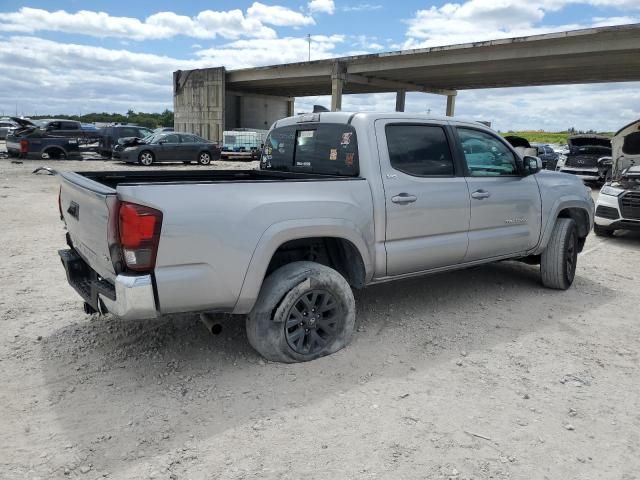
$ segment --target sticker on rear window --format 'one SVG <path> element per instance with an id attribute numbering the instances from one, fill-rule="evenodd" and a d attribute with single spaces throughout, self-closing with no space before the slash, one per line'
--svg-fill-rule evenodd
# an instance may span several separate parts
<path id="1" fill-rule="evenodd" d="M 349 145 L 351 142 L 352 132 L 343 132 L 342 134 L 341 141 L 341 145 Z"/>
<path id="2" fill-rule="evenodd" d="M 334 161 L 337 160 L 337 149 L 333 148 L 330 151 L 329 161 L 330 160 Z"/>
<path id="3" fill-rule="evenodd" d="M 308 130 L 304 131 L 300 131 L 299 133 L 299 137 L 302 138 L 309 138 L 314 136 L 315 130 Z"/>
<path id="4" fill-rule="evenodd" d="M 345 157 L 345 164 L 348 166 L 352 166 L 354 162 L 354 153 L 347 153 Z"/>

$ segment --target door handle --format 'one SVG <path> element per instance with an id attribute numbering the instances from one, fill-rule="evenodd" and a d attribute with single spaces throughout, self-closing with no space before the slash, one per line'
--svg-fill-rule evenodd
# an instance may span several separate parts
<path id="1" fill-rule="evenodd" d="M 475 199 L 483 199 L 488 198 L 492 195 L 490 193 L 486 191 L 481 189 L 476 191 L 471 194 L 471 197 Z"/>
<path id="2" fill-rule="evenodd" d="M 392 197 L 391 200 L 394 204 L 395 203 L 403 205 L 415 202 L 418 198 L 414 195 L 413 195 L 406 193 L 401 193 L 397 195 Z"/>

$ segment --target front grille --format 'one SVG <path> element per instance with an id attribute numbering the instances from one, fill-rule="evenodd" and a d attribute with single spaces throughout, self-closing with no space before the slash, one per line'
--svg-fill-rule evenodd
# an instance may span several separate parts
<path id="1" fill-rule="evenodd" d="M 597 162 L 598 158 L 588 155 L 571 155 L 571 154 L 567 156 L 565 163 L 566 166 L 580 168 L 597 168 L 598 164 Z"/>
<path id="2" fill-rule="evenodd" d="M 596 216 L 599 217 L 608 219 L 615 220 L 619 218 L 618 212 L 615 208 L 602 205 L 599 205 L 596 210 Z"/>
<path id="3" fill-rule="evenodd" d="M 640 220 L 640 192 L 628 192 L 623 195 L 620 199 L 620 209 L 623 217 L 627 219 L 635 219 Z"/>

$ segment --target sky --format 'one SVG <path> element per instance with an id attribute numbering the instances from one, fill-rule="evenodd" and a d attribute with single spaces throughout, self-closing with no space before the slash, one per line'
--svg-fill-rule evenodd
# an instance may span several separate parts
<path id="1" fill-rule="evenodd" d="M 461 0 L 457 2 L 405 0 L 205 1 L 181 1 L 67 0 L 27 2 L 0 0 L 0 115 L 81 114 L 91 112 L 161 111 L 172 106 L 172 71 L 225 65 L 230 69 L 308 60 L 307 35 L 311 35 L 311 59 L 315 59 L 462 43 L 592 27 L 640 22 L 640 0 Z M 498 130 L 563 130 L 572 127 L 583 130 L 612 131 L 640 117 L 640 82 L 459 91 L 456 103 L 456 116 L 491 121 Z M 344 96 L 343 111 L 392 111 L 395 106 L 395 93 Z M 406 111 L 445 115 L 445 97 L 421 93 L 407 94 Z M 296 98 L 296 111 L 306 111 L 314 104 L 329 105 L 328 97 Z"/>

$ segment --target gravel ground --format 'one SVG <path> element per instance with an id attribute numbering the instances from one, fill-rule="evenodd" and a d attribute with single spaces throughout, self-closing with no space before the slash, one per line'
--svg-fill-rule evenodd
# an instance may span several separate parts
<path id="1" fill-rule="evenodd" d="M 56 250 L 65 247 L 63 228 L 57 212 L 57 178 L 30 173 L 42 160 L 16 164 L 0 160 L 0 243 L 2 250 L 0 289 L 0 479 L 112 478 L 117 479 L 344 479 L 637 479 L 640 471 L 640 392 L 638 304 L 640 297 L 640 235 L 626 234 L 604 240 L 591 235 L 581 256 L 574 288 L 564 293 L 541 288 L 536 267 L 510 262 L 372 287 L 356 294 L 358 331 L 351 346 L 333 356 L 306 364 L 286 365 L 264 362 L 247 344 L 242 319 L 226 319 L 221 336 L 210 336 L 194 315 L 178 315 L 152 321 L 129 322 L 84 314 L 79 298 L 67 284 Z M 112 161 L 52 162 L 53 168 L 73 170 L 123 169 Z M 247 168 L 251 164 L 230 162 L 216 166 Z"/>

